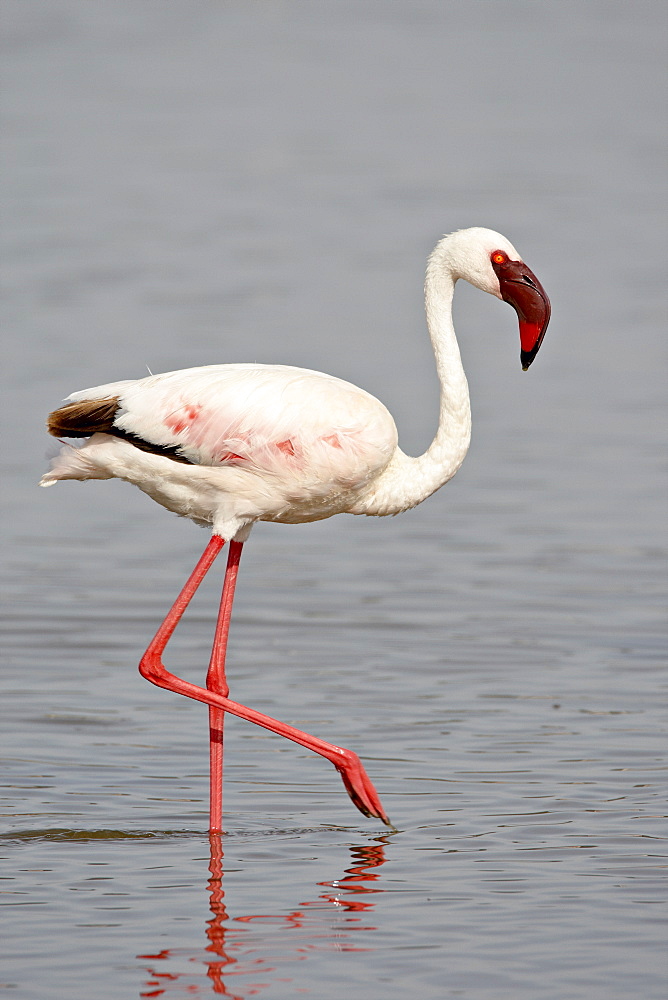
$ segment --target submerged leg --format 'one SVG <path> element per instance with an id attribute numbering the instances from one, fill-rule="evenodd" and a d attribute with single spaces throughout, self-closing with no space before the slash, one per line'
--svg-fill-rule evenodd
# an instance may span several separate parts
<path id="1" fill-rule="evenodd" d="M 224 694 L 188 682 L 167 671 L 162 662 L 162 654 L 179 620 L 225 542 L 218 536 L 212 536 L 201 558 L 143 656 L 139 666 L 142 676 L 156 685 L 205 704 L 211 708 L 228 712 L 287 738 L 328 759 L 340 773 L 348 794 L 355 805 L 365 816 L 376 817 L 391 826 L 375 789 L 356 754 L 346 749 L 333 745 L 231 700 Z M 218 627 L 222 633 L 226 612 L 228 628 L 235 580 L 241 548 L 240 543 L 236 553 L 235 569 L 228 586 L 229 608 L 224 614 L 223 607 L 226 603 L 225 593 L 222 600 Z M 221 680 L 215 646 L 212 661 L 216 661 L 211 677 Z M 231 549 L 228 570 L 233 559 Z"/>
<path id="2" fill-rule="evenodd" d="M 243 543 L 230 541 L 228 559 L 211 657 L 206 680 L 206 688 L 227 698 L 229 692 L 225 672 L 226 653 L 236 581 Z M 209 706 L 210 757 L 210 832 L 222 832 L 223 751 L 224 747 L 224 708 Z"/>

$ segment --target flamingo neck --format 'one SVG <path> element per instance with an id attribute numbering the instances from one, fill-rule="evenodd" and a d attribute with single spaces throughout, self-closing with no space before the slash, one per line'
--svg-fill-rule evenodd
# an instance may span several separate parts
<path id="1" fill-rule="evenodd" d="M 462 363 L 452 317 L 452 306 L 456 277 L 444 250 L 443 243 L 439 243 L 429 259 L 425 284 L 425 304 L 427 324 L 434 352 L 440 388 L 439 424 L 435 437 L 427 451 L 415 461 L 427 477 L 431 475 L 433 487 L 428 495 L 449 480 L 459 469 L 469 448 L 471 433 L 471 416 L 468 384 Z"/>
<path id="2" fill-rule="evenodd" d="M 419 504 L 455 475 L 462 463 L 469 447 L 471 431 L 471 418 L 468 385 L 462 364 L 452 318 L 452 303 L 457 274 L 441 241 L 430 256 L 425 279 L 425 305 L 427 325 L 434 352 L 440 391 L 439 421 L 436 435 L 426 452 L 418 457 L 410 457 L 398 449 L 384 472 L 375 483 L 364 505 L 365 509 L 353 511 L 374 514 L 395 514 Z"/>

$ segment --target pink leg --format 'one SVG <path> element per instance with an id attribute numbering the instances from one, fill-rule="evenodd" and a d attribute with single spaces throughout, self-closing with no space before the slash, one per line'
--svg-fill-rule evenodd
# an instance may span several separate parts
<path id="1" fill-rule="evenodd" d="M 179 620 L 224 543 L 220 536 L 212 536 L 201 558 L 143 656 L 139 668 L 142 676 L 158 686 L 203 703 L 212 708 L 228 712 L 287 738 L 328 759 L 340 773 L 351 800 L 364 815 L 376 817 L 391 826 L 375 789 L 356 754 L 348 750 L 326 742 L 231 700 L 221 693 L 194 685 L 168 672 L 162 662 L 162 654 Z M 219 626 L 222 632 L 225 613 L 220 607 Z M 230 613 L 233 594 L 233 583 L 228 586 Z M 211 659 L 218 664 L 218 654 L 214 652 Z M 212 673 L 219 678 L 217 665 Z M 222 606 L 226 603 L 223 595 Z"/>
<path id="2" fill-rule="evenodd" d="M 227 698 L 229 691 L 225 674 L 226 653 L 236 581 L 243 543 L 231 541 L 215 635 L 206 683 L 206 688 Z M 222 825 L 223 751 L 224 745 L 224 721 L 225 713 L 222 708 L 209 706 L 210 753 L 210 832 L 222 832 Z"/>

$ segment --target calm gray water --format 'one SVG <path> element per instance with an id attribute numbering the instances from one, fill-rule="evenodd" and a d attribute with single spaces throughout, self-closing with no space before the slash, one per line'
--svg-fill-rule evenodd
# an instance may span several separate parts
<path id="1" fill-rule="evenodd" d="M 665 668 L 665 533 L 660 453 L 663 416 L 665 193 L 662 171 L 662 4 L 425 0 L 271 2 L 5 0 L 5 405 L 6 661 L 2 676 L 2 987 L 15 1000 L 122 1000 L 136 997 L 395 998 L 497 1000 L 663 1000 L 666 985 Z M 380 396 L 395 413 L 405 451 L 426 448 L 436 421 L 437 388 L 422 316 L 421 288 L 425 257 L 441 233 L 470 224 L 500 229 L 515 243 L 552 295 L 553 320 L 541 353 L 528 375 L 520 371 L 515 317 L 509 308 L 467 287 L 457 290 L 456 319 L 473 399 L 474 441 L 457 479 L 416 511 L 389 521 L 345 518 L 299 527 L 259 525 L 244 553 L 228 668 L 234 698 L 360 752 L 398 830 L 395 834 L 356 813 L 329 763 L 234 718 L 227 722 L 224 838 L 208 843 L 206 710 L 147 685 L 135 671 L 139 657 L 207 539 L 120 482 L 35 486 L 52 446 L 43 429 L 44 414 L 76 388 L 197 364 L 245 360 L 299 364 L 349 378 Z M 202 590 L 169 650 L 169 666 L 196 680 L 204 676 L 223 565 Z"/>

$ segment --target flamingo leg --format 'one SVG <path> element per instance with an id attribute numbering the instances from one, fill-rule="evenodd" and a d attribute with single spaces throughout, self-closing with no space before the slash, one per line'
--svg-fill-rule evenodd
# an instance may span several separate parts
<path id="1" fill-rule="evenodd" d="M 207 689 L 226 697 L 229 693 L 225 672 L 226 653 L 234 595 L 243 543 L 231 541 L 229 545 L 228 559 L 215 635 L 206 682 Z M 218 707 L 209 706 L 210 759 L 210 832 L 222 832 L 222 804 L 224 744 L 224 710 Z"/>
<path id="2" fill-rule="evenodd" d="M 183 613 L 224 544 L 224 540 L 217 536 L 212 536 L 195 568 L 141 659 L 139 667 L 140 673 L 153 684 L 205 704 L 211 708 L 230 713 L 286 738 L 328 759 L 340 773 L 345 787 L 354 805 L 366 816 L 380 818 L 387 826 L 392 826 L 383 808 L 377 793 L 357 755 L 351 751 L 329 743 L 231 700 L 224 694 L 188 682 L 167 671 L 162 661 L 162 654 Z M 223 595 L 216 634 L 228 627 L 240 550 L 240 545 L 236 555 L 235 571 L 227 582 L 228 599 Z M 212 656 L 215 666 L 208 669 L 212 684 L 220 682 L 219 655 L 215 650 Z M 231 549 L 228 571 L 233 558 Z"/>

